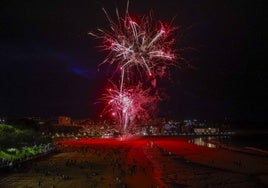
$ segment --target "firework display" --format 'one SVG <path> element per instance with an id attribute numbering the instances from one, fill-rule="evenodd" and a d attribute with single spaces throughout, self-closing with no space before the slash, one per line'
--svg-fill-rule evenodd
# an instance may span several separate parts
<path id="1" fill-rule="evenodd" d="M 150 112 L 157 107 L 155 106 L 159 100 L 158 95 L 150 95 L 150 89 L 142 89 L 141 84 L 134 87 L 125 88 L 121 91 L 114 84 L 112 88 L 107 89 L 107 92 L 103 96 L 103 100 L 106 101 L 107 105 L 104 111 L 114 117 L 119 121 L 121 126 L 120 128 L 123 133 L 125 133 L 133 129 L 134 122 L 148 120 L 150 117 Z"/>
<path id="2" fill-rule="evenodd" d="M 173 32 L 176 28 L 171 26 L 170 24 L 166 24 L 159 21 L 154 22 L 151 15 L 142 17 L 138 19 L 133 19 L 128 12 L 129 3 L 128 1 L 124 17 L 120 17 L 117 8 L 116 10 L 117 20 L 115 21 L 109 16 L 105 9 L 103 9 L 109 23 L 109 30 L 100 29 L 95 33 L 88 33 L 91 35 L 101 40 L 102 43 L 101 48 L 109 53 L 101 64 L 112 64 L 115 68 L 115 72 L 119 72 L 120 78 L 112 83 L 113 87 L 107 90 L 107 94 L 104 94 L 104 99 L 107 103 L 105 112 L 111 112 L 111 114 L 117 118 L 123 132 L 126 132 L 131 125 L 138 119 L 148 117 L 150 108 L 145 107 L 156 103 L 159 98 L 156 92 L 150 92 L 150 88 L 143 89 L 142 84 L 149 81 L 153 87 L 156 87 L 156 76 L 160 74 L 164 75 L 166 67 L 175 64 L 176 56 L 174 52 L 174 44 L 175 40 L 172 37 Z M 113 83 L 119 83 L 118 86 Z"/>

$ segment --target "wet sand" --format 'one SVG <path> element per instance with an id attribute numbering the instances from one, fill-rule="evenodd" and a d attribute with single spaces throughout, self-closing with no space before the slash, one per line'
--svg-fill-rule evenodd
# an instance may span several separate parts
<path id="1" fill-rule="evenodd" d="M 0 179 L 0 187 L 57 187 L 71 188 L 78 187 L 137 187 L 141 188 L 172 187 L 260 187 L 268 187 L 268 155 L 256 155 L 240 152 L 230 151 L 223 149 L 208 148 L 188 143 L 186 139 L 171 137 L 158 138 L 154 137 L 150 138 L 144 138 L 135 138 L 122 141 L 115 139 L 94 139 L 72 140 L 62 141 L 59 146 L 60 152 L 34 163 L 22 173 L 12 173 Z"/>

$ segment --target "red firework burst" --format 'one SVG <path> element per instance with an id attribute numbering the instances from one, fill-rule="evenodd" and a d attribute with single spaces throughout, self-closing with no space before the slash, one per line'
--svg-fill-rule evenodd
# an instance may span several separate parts
<path id="1" fill-rule="evenodd" d="M 155 106 L 156 102 L 160 98 L 156 95 L 149 95 L 149 89 L 143 90 L 140 83 L 143 82 L 144 75 L 153 76 L 160 74 L 158 70 L 162 70 L 161 74 L 165 73 L 165 68 L 171 65 L 174 65 L 177 58 L 174 52 L 174 44 L 175 40 L 172 38 L 173 32 L 176 28 L 171 26 L 170 24 L 165 24 L 159 21 L 154 22 L 151 15 L 142 17 L 134 21 L 128 12 L 129 2 L 127 4 L 125 15 L 121 18 L 116 8 L 117 21 L 113 21 L 104 8 L 103 10 L 109 22 L 110 29 L 106 30 L 102 29 L 98 29 L 98 32 L 89 34 L 101 40 L 102 42 L 101 48 L 107 51 L 109 53 L 101 64 L 109 63 L 116 65 L 116 70 L 120 70 L 121 75 L 120 86 L 118 87 L 113 84 L 113 89 L 108 89 L 103 98 L 107 103 L 106 111 L 110 112 L 113 116 L 117 118 L 121 127 L 125 132 L 129 125 L 133 124 L 135 120 L 147 117 L 149 108 L 144 107 L 147 106 Z"/>

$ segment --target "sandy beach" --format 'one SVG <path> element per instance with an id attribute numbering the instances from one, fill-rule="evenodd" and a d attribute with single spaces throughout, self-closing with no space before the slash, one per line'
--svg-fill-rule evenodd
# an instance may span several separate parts
<path id="1" fill-rule="evenodd" d="M 19 172 L 15 172 L 3 175 L 0 181 L 0 187 L 7 188 L 16 187 L 62 187 L 66 188 L 71 187 L 137 187 L 141 188 L 184 187 L 268 187 L 268 155 L 263 154 L 261 155 L 224 149 L 209 148 L 195 145 L 188 142 L 186 138 L 170 137 L 144 137 L 124 140 L 116 139 L 91 139 L 69 140 L 62 141 L 58 144 L 59 152 L 33 162 L 24 169 Z"/>

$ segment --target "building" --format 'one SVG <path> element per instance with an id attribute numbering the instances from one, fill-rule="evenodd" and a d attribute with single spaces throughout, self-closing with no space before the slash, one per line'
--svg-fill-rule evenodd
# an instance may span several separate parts
<path id="1" fill-rule="evenodd" d="M 205 134 L 218 134 L 219 132 L 219 128 L 194 128 L 194 132 L 198 135 Z"/>
<path id="2" fill-rule="evenodd" d="M 66 116 L 59 116 L 58 119 L 58 124 L 60 125 L 67 126 L 71 126 L 72 125 L 71 122 L 71 118 Z"/>

